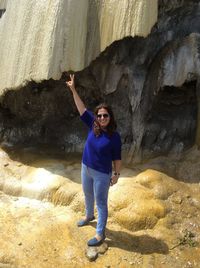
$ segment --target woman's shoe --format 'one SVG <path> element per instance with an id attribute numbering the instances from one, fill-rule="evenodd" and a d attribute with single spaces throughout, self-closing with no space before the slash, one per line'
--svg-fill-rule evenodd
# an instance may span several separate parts
<path id="1" fill-rule="evenodd" d="M 105 235 L 99 240 L 95 237 L 89 240 L 87 243 L 88 246 L 99 246 L 103 243 L 105 239 Z"/>
<path id="2" fill-rule="evenodd" d="M 77 226 L 80 227 L 87 225 L 89 225 L 87 224 L 95 219 L 94 215 L 92 218 L 83 219 L 77 222 Z"/>

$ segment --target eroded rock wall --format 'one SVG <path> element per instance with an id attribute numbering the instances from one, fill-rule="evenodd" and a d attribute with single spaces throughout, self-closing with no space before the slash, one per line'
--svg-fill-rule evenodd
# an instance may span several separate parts
<path id="1" fill-rule="evenodd" d="M 105 101 L 112 105 L 122 138 L 123 148 L 129 162 L 140 160 L 146 157 L 155 156 L 171 152 L 179 155 L 186 149 L 199 142 L 199 61 L 200 5 L 195 1 L 177 1 L 162 7 L 163 1 L 160 0 L 158 22 L 147 37 L 128 37 L 114 42 L 108 47 L 85 69 L 75 74 L 75 81 L 77 89 L 88 108 L 92 110 L 99 102 Z M 31 82 L 17 91 L 8 91 L 1 99 L 1 140 L 17 143 L 30 142 L 58 145 L 68 152 L 82 150 L 87 130 L 81 123 L 70 92 L 66 87 L 65 81 L 68 77 L 68 73 L 63 73 L 62 78 L 56 81 L 49 80 L 39 83 Z"/>

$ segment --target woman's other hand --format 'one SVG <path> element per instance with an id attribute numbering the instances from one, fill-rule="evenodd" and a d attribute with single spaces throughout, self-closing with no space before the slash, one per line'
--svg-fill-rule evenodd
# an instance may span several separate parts
<path id="1" fill-rule="evenodd" d="M 118 182 L 119 176 L 118 175 L 114 175 L 111 177 L 110 184 L 112 186 Z"/>

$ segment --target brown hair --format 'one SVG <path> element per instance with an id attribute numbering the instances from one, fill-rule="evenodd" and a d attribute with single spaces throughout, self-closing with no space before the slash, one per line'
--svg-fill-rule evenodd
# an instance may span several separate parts
<path id="1" fill-rule="evenodd" d="M 103 108 L 106 109 L 110 117 L 110 120 L 108 125 L 106 129 L 107 129 L 107 132 L 110 137 L 113 134 L 117 127 L 116 121 L 115 121 L 113 112 L 111 107 L 108 105 L 104 103 L 99 104 L 96 108 L 95 107 L 94 113 L 97 118 L 98 111 Z M 97 119 L 95 119 L 93 126 L 93 130 L 95 134 L 96 137 L 97 135 L 97 137 L 101 134 L 102 130 L 99 123 Z"/>

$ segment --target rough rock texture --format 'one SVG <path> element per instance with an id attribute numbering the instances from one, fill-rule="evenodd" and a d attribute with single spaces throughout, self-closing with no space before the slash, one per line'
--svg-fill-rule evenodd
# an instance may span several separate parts
<path id="1" fill-rule="evenodd" d="M 200 210 L 199 183 L 188 183 L 196 170 L 191 170 L 190 176 L 184 178 L 184 182 L 170 177 L 163 173 L 143 166 L 144 172 L 139 172 L 140 165 L 134 168 L 123 167 L 118 183 L 110 188 L 109 199 L 109 214 L 106 232 L 106 239 L 104 244 L 97 248 L 88 248 L 86 242 L 95 235 L 96 220 L 84 227 L 78 229 L 76 222 L 84 216 L 84 203 L 80 180 L 80 158 L 70 153 L 66 159 L 60 154 L 56 155 L 54 151 L 44 151 L 29 147 L 24 149 L 10 147 L 5 150 L 0 149 L 0 242 L 1 246 L 0 255 L 0 267 L 8 268 L 50 268 L 57 267 L 61 268 L 104 267 L 122 267 L 147 268 L 174 267 L 174 262 L 176 268 L 189 267 L 199 268 L 200 244 Z M 178 170 L 193 163 L 197 165 L 197 150 L 187 152 L 182 162 L 176 164 Z M 20 187 L 20 191 L 16 191 L 16 181 Z M 165 162 L 169 161 L 170 166 L 170 161 L 166 157 Z"/>
<path id="2" fill-rule="evenodd" d="M 140 185 L 133 185 L 133 181 L 130 177 L 129 181 L 128 179 L 121 181 L 118 185 L 117 190 L 113 191 L 111 189 L 110 193 L 111 213 L 112 217 L 121 225 L 129 230 L 134 231 L 145 229 L 153 228 L 156 224 L 160 218 L 164 217 L 165 213 L 165 209 L 163 205 L 157 200 L 151 190 L 148 190 L 147 188 Z M 145 173 L 140 176 L 145 177 Z M 149 173 L 149 171 L 146 172 Z"/>
<path id="3" fill-rule="evenodd" d="M 200 135 L 199 67 L 200 17 L 200 4 L 196 1 L 160 1 L 158 22 L 147 37 L 128 37 L 113 43 L 102 52 L 98 58 L 82 71 L 76 73 L 75 80 L 78 91 L 89 109 L 93 109 L 100 101 L 105 101 L 112 105 L 122 138 L 124 155 L 127 162 L 134 162 L 154 156 L 165 155 L 170 152 L 179 157 L 184 150 L 189 148 L 196 143 L 199 145 Z M 26 86 L 17 91 L 9 91 L 2 96 L 0 109 L 1 115 L 0 136 L 2 140 L 13 143 L 45 143 L 58 146 L 68 152 L 74 152 L 82 150 L 86 133 L 86 129 L 81 123 L 69 91 L 66 87 L 65 81 L 68 77 L 66 72 L 59 81 L 49 80 L 39 83 L 31 82 Z"/>
<path id="4" fill-rule="evenodd" d="M 107 243 L 104 242 L 104 243 L 97 247 L 87 247 L 86 252 L 86 256 L 89 260 L 90 261 L 94 261 L 98 258 L 99 254 L 103 254 L 108 250 L 108 246 Z"/>
<path id="5" fill-rule="evenodd" d="M 100 0 L 57 0 L 53 1 L 33 0 L 9 0 L 7 2 L 6 11 L 0 22 L 0 34 L 1 38 L 0 49 L 0 69 L 1 75 L 0 88 L 0 92 L 7 88 L 18 88 L 29 81 L 33 80 L 38 82 L 49 78 L 58 79 L 61 77 L 63 71 L 73 70 L 77 71 L 83 69 L 109 45 L 114 41 L 122 38 L 126 36 L 147 36 L 157 19 L 157 0 L 152 0 L 151 3 L 147 0 L 130 0 L 120 1 L 116 0 L 112 1 L 108 0 L 104 1 Z"/>

